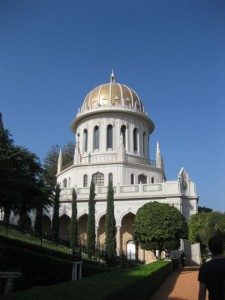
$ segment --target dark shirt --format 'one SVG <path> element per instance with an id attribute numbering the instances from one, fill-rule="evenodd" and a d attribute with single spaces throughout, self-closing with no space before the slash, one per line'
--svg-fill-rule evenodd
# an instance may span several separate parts
<path id="1" fill-rule="evenodd" d="M 225 258 L 215 258 L 203 264 L 200 269 L 198 279 L 201 283 L 205 284 L 209 292 L 209 300 L 223 300 L 223 283 L 225 279 Z"/>

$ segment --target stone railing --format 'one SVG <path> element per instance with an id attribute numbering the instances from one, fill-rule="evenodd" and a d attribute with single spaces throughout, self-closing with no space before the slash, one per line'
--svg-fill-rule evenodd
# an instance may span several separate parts
<path id="1" fill-rule="evenodd" d="M 144 184 L 124 185 L 120 185 L 114 186 L 114 197 L 116 198 L 121 196 L 126 197 L 135 197 L 146 196 L 150 195 L 151 196 L 156 195 L 154 196 L 167 195 L 176 195 L 180 194 L 179 181 L 170 181 L 168 182 L 159 183 L 151 184 Z M 76 188 L 77 196 L 78 200 L 87 199 L 89 196 L 89 187 L 82 187 L 80 188 Z M 96 199 L 100 199 L 102 198 L 106 199 L 107 190 L 108 186 L 96 186 L 95 192 L 96 194 Z M 60 197 L 61 201 L 66 201 L 72 199 L 72 188 L 68 189 L 61 189 Z"/>

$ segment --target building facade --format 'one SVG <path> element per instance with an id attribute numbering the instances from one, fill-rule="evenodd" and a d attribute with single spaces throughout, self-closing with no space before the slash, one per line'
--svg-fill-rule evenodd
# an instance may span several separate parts
<path id="1" fill-rule="evenodd" d="M 136 247 L 132 234 L 132 225 L 138 209 L 148 202 L 155 201 L 172 205 L 179 209 L 188 221 L 192 214 L 198 213 L 198 197 L 195 184 L 191 180 L 183 168 L 174 181 L 167 181 L 164 170 L 163 159 L 158 142 L 156 146 L 156 156 L 153 161 L 150 156 L 150 138 L 154 128 L 154 123 L 144 110 L 144 106 L 137 93 L 126 85 L 117 83 L 113 72 L 108 83 L 100 85 L 87 94 L 81 107 L 71 125 L 71 129 L 75 136 L 76 145 L 73 163 L 66 167 L 61 166 L 63 153 L 60 152 L 58 162 L 57 181 L 61 187 L 60 206 L 60 234 L 62 238 L 67 239 L 69 234 L 69 228 L 71 213 L 72 189 L 76 188 L 77 198 L 78 220 L 78 233 L 82 244 L 86 244 L 87 236 L 88 204 L 90 183 L 92 179 L 96 186 L 96 204 L 95 208 L 96 234 L 96 245 L 103 246 L 105 241 L 105 223 L 107 188 L 109 181 L 113 182 L 114 192 L 114 203 L 116 227 L 117 254 L 140 259 L 149 262 L 155 259 L 153 253 Z M 200 254 L 198 245 L 189 245 L 186 241 L 182 241 L 182 250 L 195 263 L 200 263 Z M 45 215 L 46 228 L 49 228 L 52 218 L 52 208 Z"/>

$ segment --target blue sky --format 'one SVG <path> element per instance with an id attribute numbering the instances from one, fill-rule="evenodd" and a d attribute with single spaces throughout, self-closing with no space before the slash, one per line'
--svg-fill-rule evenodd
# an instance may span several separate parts
<path id="1" fill-rule="evenodd" d="M 26 147 L 42 159 L 52 145 L 58 144 L 62 146 L 74 139 L 70 125 L 87 93 L 97 85 L 108 82 L 112 68 L 116 76 L 116 81 L 127 85 L 135 90 L 141 98 L 148 113 L 156 125 L 151 138 L 151 160 L 155 157 L 156 142 L 159 141 L 165 164 L 167 180 L 176 180 L 179 170 L 183 166 L 191 178 L 197 185 L 200 206 L 205 206 L 224 212 L 225 208 L 225 141 L 224 137 L 225 121 L 225 0 L 157 0 L 123 1 L 91 0 L 85 1 L 63 0 L 0 0 L 0 110 L 3 114 L 4 126 L 9 129 L 16 144 Z"/>

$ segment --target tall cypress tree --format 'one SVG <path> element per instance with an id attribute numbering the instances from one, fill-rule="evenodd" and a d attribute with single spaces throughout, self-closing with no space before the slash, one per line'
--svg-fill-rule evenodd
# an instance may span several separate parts
<path id="1" fill-rule="evenodd" d="M 78 230 L 77 213 L 77 201 L 76 203 L 77 195 L 75 190 L 73 187 L 72 198 L 72 212 L 70 228 L 70 239 L 71 247 L 72 251 L 74 251 L 77 244 L 78 238 Z"/>
<path id="2" fill-rule="evenodd" d="M 41 238 L 42 236 L 42 221 L 43 207 L 40 202 L 40 205 L 37 206 L 36 211 L 35 222 L 34 229 L 34 233 L 36 237 Z"/>
<path id="3" fill-rule="evenodd" d="M 52 239 L 53 243 L 58 243 L 59 237 L 59 206 L 60 200 L 59 202 L 60 196 L 60 188 L 58 183 L 55 190 L 54 199 L 53 215 L 52 226 Z"/>
<path id="4" fill-rule="evenodd" d="M 108 186 L 107 199 L 107 206 L 105 224 L 105 232 L 106 236 L 105 245 L 106 256 L 109 261 L 112 261 L 112 258 L 115 257 L 116 249 L 116 236 L 115 238 L 116 230 L 116 223 L 114 213 L 114 192 L 112 182 L 110 181 Z"/>
<path id="5" fill-rule="evenodd" d="M 90 191 L 89 198 L 89 204 L 88 202 L 89 210 L 87 227 L 87 248 L 88 258 L 90 258 L 93 256 L 95 248 L 95 185 L 93 181 L 91 181 Z"/>

